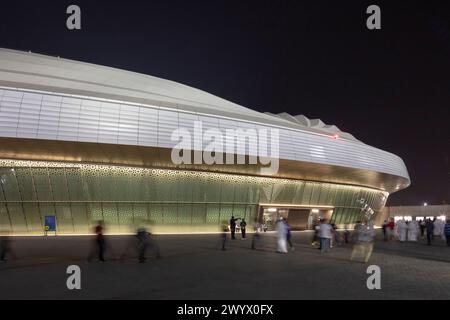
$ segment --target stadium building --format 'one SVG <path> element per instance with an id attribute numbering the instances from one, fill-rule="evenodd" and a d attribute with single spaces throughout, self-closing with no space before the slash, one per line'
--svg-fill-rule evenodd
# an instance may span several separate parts
<path id="1" fill-rule="evenodd" d="M 308 229 L 317 217 L 329 218 L 338 225 L 351 224 L 369 214 L 380 214 L 390 193 L 406 188 L 411 183 L 404 162 L 397 156 L 367 145 L 334 126 L 299 115 L 260 113 L 179 83 L 117 69 L 31 53 L 0 49 L 0 222 L 2 231 L 18 234 L 43 234 L 46 217 L 56 217 L 57 234 L 87 234 L 98 220 L 103 220 L 110 233 L 128 233 L 139 224 L 150 224 L 155 232 L 215 232 L 221 224 L 232 216 L 243 218 L 250 224 L 256 220 L 266 223 L 270 228 L 279 216 L 287 217 L 295 229 Z M 279 133 L 278 146 L 279 161 L 277 173 L 263 173 L 262 164 L 174 164 L 171 154 L 178 142 L 172 139 L 173 132 L 181 127 L 191 132 L 197 122 L 204 127 L 224 131 L 228 129 L 276 129 Z M 233 153 L 250 157 L 253 151 L 247 148 Z M 203 152 L 204 143 L 191 148 L 196 152 Z"/>

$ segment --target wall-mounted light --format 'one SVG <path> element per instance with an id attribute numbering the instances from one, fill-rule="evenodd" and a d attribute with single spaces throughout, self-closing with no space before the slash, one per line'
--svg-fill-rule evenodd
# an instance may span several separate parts
<path id="1" fill-rule="evenodd" d="M 269 207 L 268 212 L 277 212 L 277 208 L 270 208 Z"/>
<path id="2" fill-rule="evenodd" d="M 314 213 L 319 213 L 319 209 L 312 209 L 311 212 Z"/>

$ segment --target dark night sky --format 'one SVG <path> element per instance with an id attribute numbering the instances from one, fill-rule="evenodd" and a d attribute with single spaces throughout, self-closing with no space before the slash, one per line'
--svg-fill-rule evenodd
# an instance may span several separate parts
<path id="1" fill-rule="evenodd" d="M 0 47 L 25 50 L 121 68 L 172 80 L 196 87 L 255 110 L 276 113 L 285 111 L 294 115 L 303 114 L 311 118 L 319 118 L 353 134 L 365 143 L 395 153 L 404 159 L 412 180 L 412 186 L 391 196 L 389 205 L 418 205 L 426 201 L 431 204 L 450 203 L 450 7 L 446 2 L 378 1 L 316 1 L 284 0 L 234 1 L 195 0 L 99 1 L 36 1 L 2 2 L 0 13 Z M 382 30 L 370 31 L 365 27 L 366 9 L 369 4 L 378 4 L 382 11 Z M 66 30 L 66 7 L 71 4 L 80 5 L 82 12 L 82 31 Z"/>

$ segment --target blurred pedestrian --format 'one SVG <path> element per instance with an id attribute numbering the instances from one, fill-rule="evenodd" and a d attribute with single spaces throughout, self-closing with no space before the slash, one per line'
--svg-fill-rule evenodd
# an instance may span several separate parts
<path id="1" fill-rule="evenodd" d="M 396 225 L 394 220 L 392 217 L 389 222 L 387 227 L 388 235 L 388 239 L 389 241 L 394 239 L 395 237 L 395 229 Z"/>
<path id="2" fill-rule="evenodd" d="M 234 218 L 234 216 L 232 216 L 229 222 L 230 229 L 231 235 L 231 239 L 234 240 L 236 239 L 235 236 L 237 220 L 240 218 Z"/>
<path id="3" fill-rule="evenodd" d="M 326 219 L 323 219 L 321 223 L 319 228 L 320 248 L 321 253 L 327 252 L 330 248 L 331 240 L 333 237 L 334 230 L 332 226 L 328 223 Z"/>
<path id="4" fill-rule="evenodd" d="M 262 246 L 261 245 L 261 234 L 260 234 L 262 227 L 260 223 L 256 221 L 254 224 L 254 232 L 252 240 L 251 249 L 254 250 L 258 247 Z"/>
<path id="5" fill-rule="evenodd" d="M 92 252 L 88 257 L 88 261 L 92 261 L 93 257 L 97 255 L 100 262 L 106 262 L 105 257 L 106 243 L 104 235 L 104 225 L 103 221 L 98 221 L 98 225 L 94 228 L 95 236 L 96 234 L 94 248 Z"/>
<path id="6" fill-rule="evenodd" d="M 277 222 L 276 228 L 277 232 L 277 244 L 278 244 L 277 248 L 277 252 L 280 253 L 287 253 L 287 240 L 286 242 L 287 236 L 287 230 L 286 225 L 283 220 L 283 218 L 280 218 Z"/>
<path id="7" fill-rule="evenodd" d="M 423 239 L 425 234 L 426 224 L 426 222 L 422 220 L 419 221 L 420 233 L 421 239 Z"/>
<path id="8" fill-rule="evenodd" d="M 140 263 L 145 263 L 146 261 L 146 254 L 149 249 L 154 249 L 156 254 L 156 258 L 161 258 L 160 254 L 159 247 L 155 241 L 151 239 L 151 233 L 147 231 L 144 227 L 142 227 L 137 230 L 136 238 L 137 236 L 138 242 L 138 254 L 139 258 L 138 259 Z"/>
<path id="9" fill-rule="evenodd" d="M 316 245 L 319 243 L 320 246 L 320 244 L 319 235 L 318 237 L 320 226 L 320 220 L 316 220 L 318 221 L 314 221 L 313 226 L 312 226 L 314 231 L 313 236 L 311 241 L 311 245 L 315 246 Z M 320 250 L 320 247 L 319 248 Z"/>
<path id="10" fill-rule="evenodd" d="M 388 224 L 386 220 L 385 219 L 382 225 L 383 239 L 385 241 L 389 240 L 388 239 L 387 230 L 388 227 Z"/>
<path id="11" fill-rule="evenodd" d="M 406 222 L 407 221 L 401 220 L 397 222 L 397 228 L 399 240 L 401 242 L 407 241 L 406 240 L 408 228 L 408 226 Z"/>
<path id="12" fill-rule="evenodd" d="M 448 220 L 447 220 L 445 225 L 444 228 L 444 234 L 446 238 L 447 246 L 450 246 L 450 219 Z"/>
<path id="13" fill-rule="evenodd" d="M 443 237 L 445 223 L 443 220 L 435 218 L 433 222 L 434 224 L 434 229 L 433 231 L 434 237 Z"/>
<path id="14" fill-rule="evenodd" d="M 372 253 L 373 249 L 373 244 L 375 233 L 373 224 L 369 222 L 367 225 L 363 225 L 359 220 L 355 226 L 354 235 L 354 244 L 350 259 L 351 261 L 355 260 L 355 257 L 359 257 L 364 263 L 367 263 Z"/>
<path id="15" fill-rule="evenodd" d="M 226 250 L 227 242 L 227 237 L 228 229 L 226 220 L 225 219 L 222 223 L 220 230 L 221 232 L 221 250 L 224 251 Z"/>
<path id="16" fill-rule="evenodd" d="M 349 242 L 349 237 L 350 233 L 348 224 L 345 225 L 344 236 L 344 240 L 345 244 L 348 244 Z"/>
<path id="17" fill-rule="evenodd" d="M 145 228 L 138 228 L 136 236 L 138 240 L 138 259 L 140 263 L 144 263 L 146 260 L 146 252 L 150 244 L 149 237 L 149 235 Z"/>
<path id="18" fill-rule="evenodd" d="M 286 239 L 287 243 L 292 251 L 295 251 L 295 249 L 291 241 L 291 231 L 292 229 L 287 219 L 285 219 L 283 220 L 286 226 Z"/>
<path id="19" fill-rule="evenodd" d="M 418 225 L 416 221 L 410 221 L 408 225 L 408 241 L 417 241 Z"/>
<path id="20" fill-rule="evenodd" d="M 246 237 L 246 226 L 247 224 L 244 218 L 242 218 L 240 224 L 242 239 L 245 239 Z"/>
<path id="21" fill-rule="evenodd" d="M 432 219 L 427 219 L 426 222 L 425 226 L 426 230 L 427 241 L 427 245 L 431 245 L 432 242 L 434 238 L 434 225 L 433 221 L 430 220 Z"/>
<path id="22" fill-rule="evenodd" d="M 0 235 L 0 261 L 3 262 L 7 262 L 7 255 L 12 256 L 10 257 L 16 258 L 16 257 L 13 252 L 11 246 L 11 241 L 9 237 L 10 236 L 3 234 L 5 235 Z"/>

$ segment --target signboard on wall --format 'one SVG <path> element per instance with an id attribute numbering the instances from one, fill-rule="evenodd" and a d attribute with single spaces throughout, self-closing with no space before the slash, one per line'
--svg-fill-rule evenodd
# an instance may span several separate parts
<path id="1" fill-rule="evenodd" d="M 56 232 L 56 216 L 45 216 L 44 230 L 47 232 L 49 231 L 53 231 Z"/>

